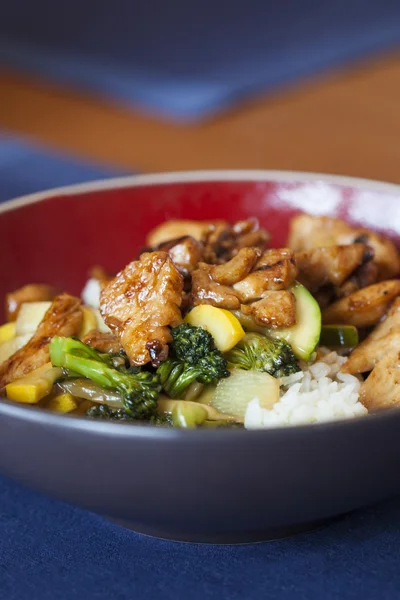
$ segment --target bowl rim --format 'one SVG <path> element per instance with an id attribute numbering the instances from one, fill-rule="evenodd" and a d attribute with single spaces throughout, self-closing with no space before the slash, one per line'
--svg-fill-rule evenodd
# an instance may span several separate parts
<path id="1" fill-rule="evenodd" d="M 58 415 L 33 406 L 20 405 L 0 396 L 0 415 L 12 417 L 20 421 L 27 421 L 41 425 L 51 425 L 72 430 L 82 430 L 93 434 L 127 438 L 142 438 L 163 441 L 173 441 L 181 439 L 199 441 L 227 437 L 261 439 L 267 436 L 282 436 L 319 434 L 338 428 L 344 429 L 370 426 L 374 423 L 400 418 L 400 409 L 394 408 L 376 414 L 315 424 L 293 425 L 265 429 L 243 430 L 224 428 L 208 430 L 187 430 L 176 428 L 155 427 L 149 424 L 117 423 L 85 418 L 79 415 Z M 93 192 L 128 188 L 181 183 L 220 182 L 254 182 L 299 183 L 320 182 L 372 191 L 400 194 L 400 184 L 355 177 L 286 170 L 199 170 L 155 173 L 117 177 L 97 180 L 90 182 L 52 188 L 39 192 L 14 198 L 0 204 L 0 214 L 55 197 L 84 195 Z"/>
<path id="2" fill-rule="evenodd" d="M 0 214 L 12 210 L 58 196 L 66 196 L 83 195 L 91 192 L 121 189 L 132 187 L 139 187 L 180 183 L 223 182 L 260 182 L 267 181 L 279 183 L 307 183 L 311 181 L 356 188 L 363 190 L 392 193 L 400 193 L 400 184 L 364 178 L 303 171 L 279 170 L 233 170 L 202 170 L 167 172 L 123 176 L 96 180 L 89 182 L 51 188 L 43 191 L 13 198 L 0 204 Z"/>

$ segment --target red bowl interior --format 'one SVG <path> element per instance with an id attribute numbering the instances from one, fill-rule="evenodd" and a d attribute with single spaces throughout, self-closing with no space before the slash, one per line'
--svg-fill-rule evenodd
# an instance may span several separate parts
<path id="1" fill-rule="evenodd" d="M 261 224 L 271 232 L 273 245 L 285 245 L 289 221 L 294 214 L 302 211 L 343 217 L 352 222 L 387 231 L 395 240 L 400 240 L 400 194 L 395 186 L 387 186 L 365 182 L 339 183 L 335 180 L 299 177 L 276 181 L 269 180 L 266 172 L 265 181 L 211 181 L 160 183 L 135 186 L 130 182 L 127 187 L 54 195 L 44 200 L 0 213 L 0 299 L 7 292 L 27 283 L 35 282 L 52 283 L 60 288 L 78 295 L 87 278 L 89 267 L 98 264 L 113 272 L 127 264 L 144 244 L 146 235 L 150 229 L 165 220 L 177 218 L 205 219 L 224 218 L 233 221 L 256 215 Z"/>

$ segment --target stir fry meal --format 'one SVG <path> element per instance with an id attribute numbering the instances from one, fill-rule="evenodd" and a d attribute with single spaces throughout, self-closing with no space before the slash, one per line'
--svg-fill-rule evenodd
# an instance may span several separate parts
<path id="1" fill-rule="evenodd" d="M 400 278 L 400 255 L 390 239 L 368 229 L 356 228 L 340 220 L 303 214 L 292 219 L 286 248 L 268 248 L 269 235 L 254 218 L 232 224 L 225 221 L 167 221 L 148 234 L 147 248 L 115 276 L 95 266 L 80 298 L 63 293 L 49 285 L 32 283 L 6 295 L 6 323 L 0 327 L 0 392 L 11 401 L 36 405 L 53 412 L 78 414 L 93 419 L 151 423 L 155 425 L 189 428 L 241 427 L 256 428 L 319 422 L 358 416 L 400 404 Z"/>

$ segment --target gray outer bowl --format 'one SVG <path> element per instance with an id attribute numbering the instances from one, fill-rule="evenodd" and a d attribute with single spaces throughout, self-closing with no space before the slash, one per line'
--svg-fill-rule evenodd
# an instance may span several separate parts
<path id="1" fill-rule="evenodd" d="M 318 524 L 324 520 L 382 500 L 400 492 L 399 464 L 400 460 L 400 411 L 395 410 L 346 422 L 258 431 L 226 430 L 196 431 L 172 430 L 142 426 L 94 422 L 71 416 L 59 416 L 1 401 L 0 406 L 0 471 L 40 491 L 95 511 L 143 533 L 179 540 L 214 542 L 242 542 L 280 537 Z"/>

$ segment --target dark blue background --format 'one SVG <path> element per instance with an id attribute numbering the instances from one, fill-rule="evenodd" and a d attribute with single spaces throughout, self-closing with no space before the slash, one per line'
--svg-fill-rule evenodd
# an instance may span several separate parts
<path id="1" fill-rule="evenodd" d="M 182 0 L 71 0 L 64 2 L 49 0 L 13 0 L 2 3 L 0 14 L 0 62 L 43 74 L 61 82 L 74 83 L 81 87 L 100 92 L 123 102 L 139 104 L 149 110 L 179 118 L 196 118 L 222 108 L 246 95 L 276 86 L 358 57 L 400 44 L 400 0 L 240 0 L 204 0 L 197 2 Z"/>

